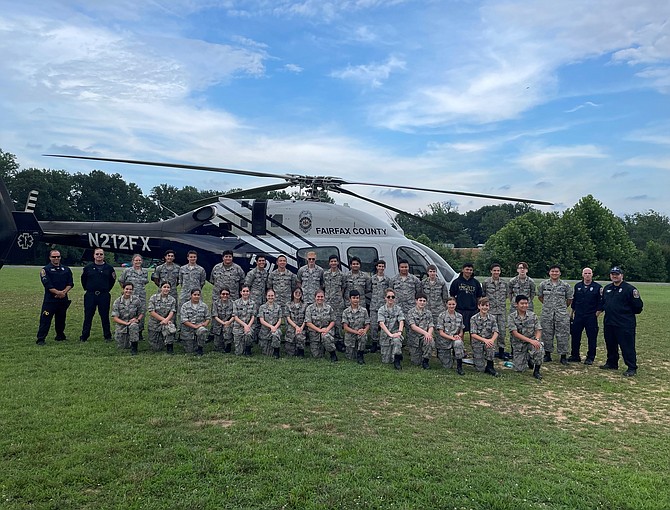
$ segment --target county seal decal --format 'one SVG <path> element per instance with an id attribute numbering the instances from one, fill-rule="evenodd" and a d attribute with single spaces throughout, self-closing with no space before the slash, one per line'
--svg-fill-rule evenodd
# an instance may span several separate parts
<path id="1" fill-rule="evenodd" d="M 312 227 L 312 216 L 311 212 L 307 210 L 303 210 L 299 216 L 299 223 L 300 229 L 304 232 L 302 233 L 307 233 Z"/>

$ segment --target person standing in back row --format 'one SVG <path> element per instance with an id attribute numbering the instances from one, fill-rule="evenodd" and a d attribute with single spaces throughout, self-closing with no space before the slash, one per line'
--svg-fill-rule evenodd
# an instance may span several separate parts
<path id="1" fill-rule="evenodd" d="M 59 250 L 51 250 L 49 254 L 50 263 L 43 267 L 40 273 L 41 281 L 44 287 L 45 292 L 40 317 L 40 321 L 37 336 L 37 345 L 45 345 L 45 340 L 49 331 L 53 317 L 55 317 L 56 342 L 66 340 L 65 332 L 66 320 L 66 314 L 71 302 L 67 295 L 74 285 L 72 272 L 69 268 L 61 264 L 61 254 Z"/>
<path id="2" fill-rule="evenodd" d="M 462 315 L 464 332 L 470 332 L 470 321 L 472 317 L 478 313 L 478 301 L 482 296 L 482 288 L 480 283 L 474 276 L 474 264 L 467 262 L 462 265 L 462 270 L 459 276 L 451 283 L 449 292 L 451 296 L 455 297 L 457 304 L 456 311 Z"/>
<path id="3" fill-rule="evenodd" d="M 598 283 L 593 281 L 593 270 L 587 267 L 582 270 L 582 281 L 575 284 L 574 289 L 574 296 L 571 306 L 571 351 L 568 362 L 581 362 L 580 350 L 582 331 L 586 330 L 588 342 L 588 348 L 584 364 L 592 365 L 596 355 L 598 329 L 598 316 L 603 312 L 599 310 L 602 298 L 602 286 Z"/>
<path id="4" fill-rule="evenodd" d="M 110 314 L 111 296 L 110 291 L 114 287 L 116 280 L 116 273 L 113 267 L 104 261 L 104 251 L 101 247 L 94 250 L 94 262 L 91 263 L 84 267 L 81 277 L 82 286 L 85 291 L 84 300 L 84 319 L 80 341 L 84 342 L 87 341 L 90 335 L 93 317 L 97 308 L 100 317 L 105 341 L 111 341 L 112 337 L 110 325 Z"/>
<path id="5" fill-rule="evenodd" d="M 549 270 L 549 279 L 544 280 L 538 287 L 538 298 L 543 305 L 540 318 L 542 330 L 542 342 L 545 350 L 544 361 L 548 362 L 552 361 L 551 355 L 554 349 L 554 337 L 556 337 L 557 350 L 560 356 L 560 364 L 568 365 L 567 356 L 569 348 L 569 342 L 570 326 L 567 308 L 571 306 L 574 290 L 569 284 L 561 279 L 561 268 L 557 265 L 552 265 Z"/>

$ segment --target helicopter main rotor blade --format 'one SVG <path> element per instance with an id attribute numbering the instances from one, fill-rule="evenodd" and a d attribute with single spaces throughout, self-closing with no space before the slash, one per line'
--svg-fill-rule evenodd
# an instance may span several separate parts
<path id="1" fill-rule="evenodd" d="M 357 185 L 361 185 L 393 188 L 420 191 L 440 193 L 472 197 L 519 202 L 540 205 L 554 205 L 550 202 L 530 199 L 503 196 L 468 192 L 446 190 L 442 190 L 426 188 L 407 186 L 360 182 L 347 181 L 341 180 L 339 184 Z"/>
<path id="2" fill-rule="evenodd" d="M 131 164 L 171 168 L 210 171 L 229 174 L 250 176 L 257 177 L 268 177 L 279 178 L 293 181 L 294 176 L 283 174 L 273 174 L 253 171 L 233 169 L 217 167 L 202 166 L 183 164 L 124 159 L 84 156 L 49 154 L 43 154 L 47 157 L 52 157 L 85 160 L 107 162 Z"/>
<path id="3" fill-rule="evenodd" d="M 272 191 L 284 189 L 291 186 L 292 183 L 287 182 L 255 188 L 251 188 L 208 197 L 189 203 L 190 206 L 197 207 L 217 202 L 219 198 L 229 198 L 233 199 L 238 198 L 248 198 L 250 194 L 262 193 Z"/>
<path id="4" fill-rule="evenodd" d="M 461 229 L 447 229 L 442 225 L 422 217 L 397 208 L 389 205 L 357 194 L 349 190 L 337 187 L 332 189 L 334 191 L 355 197 L 381 207 L 409 217 L 439 230 L 448 234 L 452 234 L 461 231 Z"/>

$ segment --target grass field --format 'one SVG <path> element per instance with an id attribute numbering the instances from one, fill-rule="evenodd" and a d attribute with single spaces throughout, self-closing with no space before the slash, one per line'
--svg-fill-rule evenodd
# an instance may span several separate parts
<path id="1" fill-rule="evenodd" d="M 380 364 L 378 355 L 368 355 L 365 367 L 346 360 L 334 365 L 324 360 L 241 358 L 209 352 L 203 357 L 149 353 L 144 341 L 136 358 L 117 350 L 114 343 L 104 343 L 97 318 L 90 342 L 78 343 L 83 309 L 81 287 L 73 289 L 66 342 L 55 343 L 53 329 L 44 348 L 34 345 L 42 293 L 37 269 L 4 267 L 0 272 L 0 498 L 1 509 L 49 508 L 248 509 L 358 508 L 617 509 L 670 508 L 670 348 L 667 326 L 670 286 L 638 285 L 646 306 L 638 325 L 639 374 L 634 379 L 596 368 L 605 359 L 601 336 L 596 366 L 547 364 L 540 384 L 529 373 L 517 374 L 502 368 L 503 378 L 494 379 L 467 367 L 464 378 L 439 368 L 434 359 L 430 372 L 406 365 L 401 373 Z"/>

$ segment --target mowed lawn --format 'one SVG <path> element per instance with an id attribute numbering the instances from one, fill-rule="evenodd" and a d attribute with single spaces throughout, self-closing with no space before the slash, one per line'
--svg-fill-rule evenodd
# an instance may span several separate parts
<path id="1" fill-rule="evenodd" d="M 378 355 L 368 355 L 365 367 L 342 359 L 339 363 L 309 359 L 240 358 L 211 352 L 211 343 L 204 358 L 185 355 L 152 354 L 144 341 L 136 358 L 103 341 L 99 320 L 95 318 L 92 337 L 85 345 L 78 341 L 82 319 L 82 289 L 73 290 L 66 342 L 53 342 L 53 329 L 44 348 L 34 345 L 42 293 L 37 268 L 4 267 L 0 273 L 0 508 L 280 509 L 327 508 L 637 509 L 670 508 L 670 336 L 668 332 L 669 286 L 638 285 L 646 307 L 638 322 L 639 376 L 627 379 L 619 372 L 598 370 L 605 357 L 601 334 L 596 366 L 570 365 L 567 369 L 554 361 L 543 368 L 544 380 L 538 384 L 528 371 L 520 375 L 497 364 L 504 376 L 496 380 L 467 366 L 465 377 L 441 369 L 433 358 L 429 372 L 406 365 L 400 373 L 380 363 Z"/>

